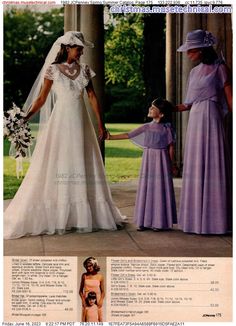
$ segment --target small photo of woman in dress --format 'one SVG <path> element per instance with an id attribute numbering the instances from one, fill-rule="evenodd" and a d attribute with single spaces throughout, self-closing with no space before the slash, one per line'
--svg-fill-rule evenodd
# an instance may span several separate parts
<path id="1" fill-rule="evenodd" d="M 103 322 L 103 304 L 105 295 L 105 291 L 104 276 L 100 272 L 100 267 L 96 258 L 91 256 L 86 259 L 83 263 L 83 266 L 86 270 L 86 272 L 82 274 L 80 283 L 79 294 L 81 298 L 82 302 L 82 321 L 93 321 L 91 320 L 83 320 L 87 318 L 92 319 L 97 318 L 99 322 Z"/>

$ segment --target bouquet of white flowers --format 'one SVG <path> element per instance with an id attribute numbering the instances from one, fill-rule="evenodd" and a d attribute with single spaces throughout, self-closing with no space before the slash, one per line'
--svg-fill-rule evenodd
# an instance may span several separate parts
<path id="1" fill-rule="evenodd" d="M 24 119 L 26 115 L 24 111 L 18 107 L 17 107 L 15 103 L 13 103 L 13 105 L 11 109 L 7 111 L 4 112 L 4 137 L 6 137 L 11 143 L 14 147 L 16 151 L 15 156 L 15 158 L 21 158 L 26 156 L 27 152 L 27 151 L 32 143 L 32 139 L 35 137 L 32 137 L 28 122 L 24 120 Z"/>

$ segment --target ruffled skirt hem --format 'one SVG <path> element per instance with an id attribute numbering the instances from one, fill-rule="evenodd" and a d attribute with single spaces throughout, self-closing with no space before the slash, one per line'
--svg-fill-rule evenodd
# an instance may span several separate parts
<path id="1" fill-rule="evenodd" d="M 96 201 L 92 202 L 86 201 L 79 201 L 81 202 L 66 203 L 58 205 L 54 203 L 45 203 L 25 208 L 20 207 L 18 211 L 10 205 L 5 214 L 4 237 L 6 239 L 14 239 L 31 235 L 41 235 L 46 234 L 50 235 L 55 234 L 64 234 L 68 232 L 87 233 L 102 230 L 116 230 L 122 228 L 123 222 L 125 222 L 125 217 L 121 215 L 120 211 L 116 208 L 114 204 L 108 201 Z"/>

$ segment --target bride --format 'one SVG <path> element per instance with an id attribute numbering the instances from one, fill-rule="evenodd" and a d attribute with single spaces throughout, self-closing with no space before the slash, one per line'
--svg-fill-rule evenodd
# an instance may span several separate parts
<path id="1" fill-rule="evenodd" d="M 90 103 L 98 121 L 100 140 L 104 137 L 106 131 L 101 119 L 100 108 L 91 80 L 96 74 L 85 64 L 79 63 L 79 59 L 83 52 L 84 46 L 93 47 L 93 44 L 85 40 L 82 32 L 69 31 L 55 41 L 46 59 L 43 67 L 26 102 L 28 112 L 25 119 L 27 120 L 36 112 L 41 109 L 40 127 L 36 145 L 29 169 L 18 191 L 4 213 L 4 238 L 9 239 L 17 238 L 27 235 L 52 234 L 57 233 L 62 234 L 69 230 L 74 230 L 78 232 L 91 232 L 98 229 L 111 230 L 116 230 L 124 219 L 112 201 L 110 190 L 107 184 L 102 159 L 95 132 L 83 99 L 84 90 L 86 89 Z"/>

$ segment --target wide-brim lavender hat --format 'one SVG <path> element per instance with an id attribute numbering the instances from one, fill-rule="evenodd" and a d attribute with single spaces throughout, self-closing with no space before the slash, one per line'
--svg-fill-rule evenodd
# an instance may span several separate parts
<path id="1" fill-rule="evenodd" d="M 203 48 L 213 46 L 215 43 L 216 45 L 216 38 L 209 32 L 204 30 L 198 29 L 199 30 L 194 30 L 188 33 L 186 39 L 185 43 L 178 48 L 177 51 L 179 52 L 183 52 L 187 51 L 191 49 L 198 48 Z"/>
<path id="2" fill-rule="evenodd" d="M 55 43 L 61 45 L 59 44 L 70 45 L 78 45 L 83 47 L 86 46 L 92 48 L 94 47 L 94 44 L 92 42 L 85 40 L 84 35 L 81 33 L 83 32 L 75 31 L 68 31 L 62 36 L 57 39 Z"/>

